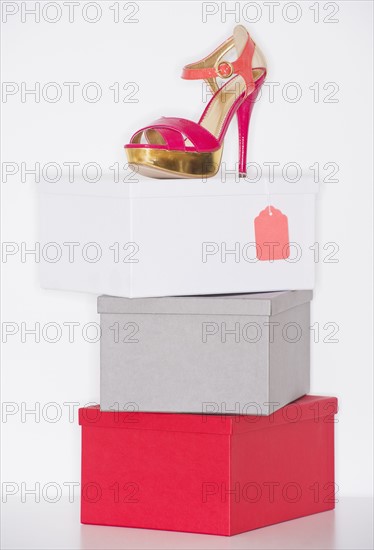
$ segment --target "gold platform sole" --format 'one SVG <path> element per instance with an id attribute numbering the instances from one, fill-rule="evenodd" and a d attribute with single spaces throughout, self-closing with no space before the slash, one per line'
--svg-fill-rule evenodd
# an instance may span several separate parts
<path id="1" fill-rule="evenodd" d="M 125 148 L 129 164 L 135 172 L 148 177 L 163 179 L 184 178 L 200 178 L 200 179 L 212 177 L 218 172 L 221 160 L 223 150 L 223 146 L 214 152 L 203 153 L 184 151 L 171 151 L 163 149 L 141 148 Z"/>

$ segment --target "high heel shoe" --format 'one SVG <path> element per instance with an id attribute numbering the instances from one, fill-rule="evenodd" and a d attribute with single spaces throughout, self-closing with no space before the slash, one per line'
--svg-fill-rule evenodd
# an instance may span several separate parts
<path id="1" fill-rule="evenodd" d="M 227 40 L 212 53 L 200 61 L 187 65 L 183 70 L 182 79 L 204 79 L 214 94 L 204 111 L 198 123 L 186 119 L 173 117 L 163 117 L 137 131 L 125 147 L 129 163 L 137 173 L 153 178 L 205 178 L 214 176 L 219 168 L 222 155 L 224 138 L 228 127 L 234 115 L 237 114 L 239 141 L 239 176 L 246 177 L 247 138 L 249 123 L 255 100 L 266 77 L 266 63 L 262 54 L 249 35 L 245 27 L 239 25 L 234 28 L 233 36 Z M 237 58 L 233 63 L 222 58 L 235 46 Z M 220 87 L 217 82 L 217 78 L 230 80 Z"/>

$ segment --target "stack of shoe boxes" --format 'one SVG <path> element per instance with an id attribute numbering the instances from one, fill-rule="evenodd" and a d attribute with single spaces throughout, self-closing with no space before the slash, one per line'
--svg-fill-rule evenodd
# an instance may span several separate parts
<path id="1" fill-rule="evenodd" d="M 41 283 L 46 288 L 94 292 L 98 296 L 98 310 L 101 316 L 101 406 L 80 409 L 82 432 L 82 483 L 81 518 L 83 523 L 229 535 L 334 508 L 334 416 L 338 406 L 335 398 L 308 395 L 310 379 L 310 305 L 314 283 L 315 228 L 314 223 L 316 184 L 305 179 L 297 184 L 276 181 L 270 184 L 260 181 L 254 187 L 245 183 L 144 180 L 118 184 L 111 182 L 40 185 L 40 243 L 77 243 L 74 260 L 63 255 L 58 263 L 41 263 Z M 278 239 L 282 224 L 282 243 Z"/>

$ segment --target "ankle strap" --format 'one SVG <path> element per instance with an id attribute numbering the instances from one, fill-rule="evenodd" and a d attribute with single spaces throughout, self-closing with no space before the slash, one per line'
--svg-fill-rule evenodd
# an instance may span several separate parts
<path id="1" fill-rule="evenodd" d="M 238 25 L 234 30 L 233 36 L 227 40 L 209 55 L 203 59 L 194 63 L 187 65 L 183 68 L 182 79 L 204 79 L 208 84 L 214 93 L 218 91 L 219 87 L 216 81 L 217 77 L 225 79 L 229 78 L 235 74 L 241 75 L 246 83 L 246 95 L 250 94 L 255 88 L 252 71 L 252 63 L 255 47 L 255 45 L 244 26 Z M 221 59 L 235 46 L 239 57 L 233 62 L 225 61 Z"/>

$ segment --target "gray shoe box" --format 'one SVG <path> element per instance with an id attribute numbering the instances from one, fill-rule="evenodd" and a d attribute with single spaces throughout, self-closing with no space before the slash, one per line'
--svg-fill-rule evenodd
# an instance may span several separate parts
<path id="1" fill-rule="evenodd" d="M 126 298 L 103 296 L 98 297 L 98 311 L 101 315 L 101 366 L 100 399 L 102 410 L 132 410 L 160 412 L 267 415 L 309 392 L 310 386 L 310 305 L 312 290 L 298 290 L 255 294 L 185 297 L 145 298 Z"/>

